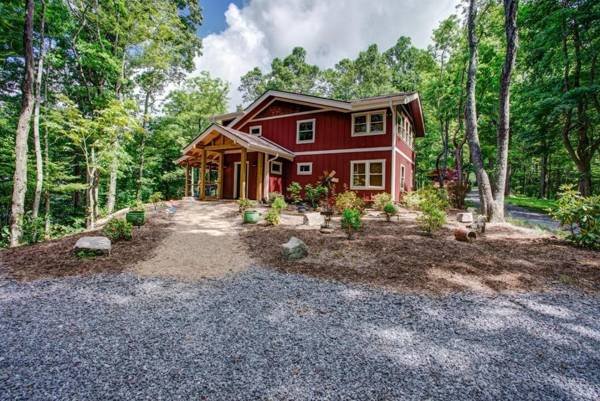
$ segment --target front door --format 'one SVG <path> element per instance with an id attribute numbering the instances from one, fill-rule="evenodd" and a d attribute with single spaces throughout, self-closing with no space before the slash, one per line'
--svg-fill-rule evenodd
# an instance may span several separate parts
<path id="1" fill-rule="evenodd" d="M 240 179 L 240 170 L 241 162 L 234 162 L 234 188 L 233 195 L 234 199 L 238 199 L 240 194 L 240 188 L 241 184 Z M 246 162 L 246 198 L 248 198 L 249 176 L 249 162 Z"/>

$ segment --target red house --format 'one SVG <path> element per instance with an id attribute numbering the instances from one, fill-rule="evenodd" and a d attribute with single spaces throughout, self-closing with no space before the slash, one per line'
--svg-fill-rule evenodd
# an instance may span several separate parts
<path id="1" fill-rule="evenodd" d="M 284 193 L 287 186 L 295 180 L 303 185 L 315 183 L 324 171 L 335 170 L 338 180 L 338 192 L 345 186 L 356 191 L 366 199 L 379 192 L 390 192 L 395 200 L 402 192 L 412 190 L 415 162 L 414 137 L 424 137 L 424 123 L 420 100 L 417 93 L 403 93 L 346 101 L 272 90 L 265 93 L 244 110 L 214 117 L 215 122 L 186 146 L 176 163 L 186 167 L 185 196 L 192 196 L 196 192 L 201 199 L 234 199 L 242 197 L 265 200 L 270 192 Z"/>

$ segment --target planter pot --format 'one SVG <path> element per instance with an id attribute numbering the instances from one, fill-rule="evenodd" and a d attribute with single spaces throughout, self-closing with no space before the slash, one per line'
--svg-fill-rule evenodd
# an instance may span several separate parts
<path id="1" fill-rule="evenodd" d="M 126 221 L 130 223 L 135 226 L 140 226 L 144 225 L 145 221 L 145 211 L 128 211 L 126 215 Z"/>
<path id="2" fill-rule="evenodd" d="M 246 224 L 256 224 L 261 216 L 257 210 L 246 210 L 243 215 L 243 222 Z"/>

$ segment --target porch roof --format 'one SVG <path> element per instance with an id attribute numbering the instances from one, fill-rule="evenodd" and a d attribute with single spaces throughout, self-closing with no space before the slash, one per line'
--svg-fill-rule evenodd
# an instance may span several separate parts
<path id="1" fill-rule="evenodd" d="M 179 164 L 191 158 L 194 158 L 193 150 L 202 146 L 203 142 L 210 138 L 213 133 L 219 134 L 227 138 L 236 144 L 250 151 L 255 151 L 262 152 L 267 154 L 284 158 L 290 160 L 294 160 L 294 154 L 289 150 L 265 138 L 253 135 L 214 123 L 213 123 L 184 148 L 182 152 L 182 156 L 173 162 Z"/>

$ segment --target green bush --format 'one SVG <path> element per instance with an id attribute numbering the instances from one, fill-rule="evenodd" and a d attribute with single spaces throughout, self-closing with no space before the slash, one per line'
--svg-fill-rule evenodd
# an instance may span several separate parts
<path id="1" fill-rule="evenodd" d="M 307 184 L 304 189 L 306 197 L 312 208 L 315 209 L 318 207 L 320 201 L 327 196 L 328 192 L 328 188 L 318 184 L 315 188 L 311 184 Z"/>
<path id="2" fill-rule="evenodd" d="M 269 192 L 267 202 L 270 204 L 272 204 L 275 199 L 283 196 L 281 193 L 277 192 Z"/>
<path id="3" fill-rule="evenodd" d="M 392 197 L 391 194 L 383 192 L 383 193 L 376 194 L 373 198 L 373 206 L 376 210 L 381 211 L 383 211 L 385 206 L 390 202 L 392 201 Z"/>
<path id="4" fill-rule="evenodd" d="M 351 209 L 359 211 L 361 215 L 364 210 L 365 206 L 364 201 L 353 191 L 347 190 L 337 195 L 335 205 L 338 212 L 342 212 L 347 209 Z"/>
<path id="5" fill-rule="evenodd" d="M 277 213 L 279 213 L 288 206 L 287 205 L 287 204 L 282 196 L 277 196 L 273 201 L 271 205 L 271 209 L 277 211 Z"/>
<path id="6" fill-rule="evenodd" d="M 416 191 L 412 191 L 403 194 L 400 203 L 402 206 L 408 209 L 414 210 L 418 210 L 421 199 L 418 192 Z"/>
<path id="7" fill-rule="evenodd" d="M 154 192 L 154 193 L 150 195 L 149 200 L 151 203 L 155 204 L 161 202 L 164 198 L 162 193 L 160 192 Z"/>
<path id="8" fill-rule="evenodd" d="M 280 216 L 280 209 L 272 208 L 271 208 L 266 213 L 264 218 L 268 226 L 269 225 L 276 225 L 280 224 L 281 217 Z"/>
<path id="9" fill-rule="evenodd" d="M 133 227 L 130 223 L 122 219 L 112 218 L 108 222 L 102 231 L 103 235 L 107 237 L 112 241 L 127 240 L 131 240 Z"/>
<path id="10" fill-rule="evenodd" d="M 241 199 L 240 199 L 237 201 L 239 213 L 243 213 L 246 210 L 250 208 L 255 206 L 255 202 L 249 199 L 245 198 Z"/>
<path id="11" fill-rule="evenodd" d="M 301 192 L 302 188 L 300 184 L 299 183 L 294 181 L 294 182 L 290 183 L 287 188 L 287 191 L 291 200 L 292 200 L 293 204 L 298 204 L 302 201 Z"/>
<path id="12" fill-rule="evenodd" d="M 347 208 L 343 210 L 341 222 L 342 228 L 346 230 L 349 239 L 352 239 L 354 232 L 360 229 L 362 225 L 361 214 L 360 210 Z"/>
<path id="13" fill-rule="evenodd" d="M 384 214 L 385 212 L 386 219 L 388 222 L 390 221 L 392 216 L 395 216 L 398 212 L 398 211 L 395 205 L 391 202 L 387 202 L 384 206 L 383 209 Z"/>
<path id="14" fill-rule="evenodd" d="M 551 212 L 551 216 L 562 224 L 570 229 L 570 235 L 566 238 L 575 245 L 592 249 L 600 249 L 600 195 L 583 197 L 576 191 L 572 185 L 564 185 L 560 187 L 559 197 L 557 204 L 557 209 Z"/>
<path id="15" fill-rule="evenodd" d="M 134 201 L 132 205 L 130 207 L 130 211 L 145 211 L 145 207 L 143 202 L 142 201 L 138 199 L 139 200 Z"/>

